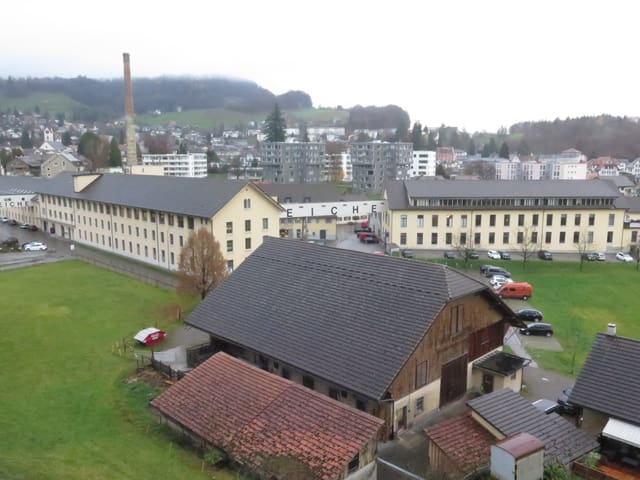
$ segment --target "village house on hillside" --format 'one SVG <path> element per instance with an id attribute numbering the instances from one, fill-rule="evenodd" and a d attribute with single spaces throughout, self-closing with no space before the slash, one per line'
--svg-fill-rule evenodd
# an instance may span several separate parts
<path id="1" fill-rule="evenodd" d="M 209 334 L 214 348 L 253 363 L 266 370 L 383 419 L 386 438 L 413 425 L 416 418 L 461 397 L 468 389 L 484 387 L 486 391 L 506 387 L 519 392 L 524 359 L 501 352 L 504 336 L 510 324 L 519 324 L 513 313 L 486 285 L 446 266 L 325 247 L 292 240 L 265 238 L 263 244 L 222 284 L 207 296 L 185 322 Z"/>

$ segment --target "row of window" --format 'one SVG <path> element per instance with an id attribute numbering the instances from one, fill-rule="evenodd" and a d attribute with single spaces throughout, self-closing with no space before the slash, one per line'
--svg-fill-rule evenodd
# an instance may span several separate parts
<path id="1" fill-rule="evenodd" d="M 233 221 L 226 222 L 226 233 L 229 234 L 233 234 L 234 229 L 233 227 L 233 223 Z M 244 221 L 244 232 L 251 232 L 251 220 L 248 219 Z M 269 226 L 269 219 L 265 217 L 265 218 L 262 219 L 262 229 L 264 230 L 268 230 Z"/>
<path id="2" fill-rule="evenodd" d="M 461 232 L 458 237 L 458 242 L 456 242 L 452 233 L 446 233 L 444 243 L 448 245 L 458 244 L 456 245 L 466 246 L 468 240 L 467 233 Z M 516 243 L 522 245 L 526 243 L 538 244 L 538 232 L 531 232 L 529 240 L 525 236 L 525 232 L 517 232 L 516 237 Z M 473 234 L 473 245 L 482 245 L 482 237 L 481 233 L 477 232 Z M 496 243 L 496 232 L 488 232 L 488 244 L 492 245 Z M 439 241 L 439 235 L 436 231 L 431 234 L 431 245 L 438 245 Z M 416 233 L 416 245 L 424 245 L 424 233 Z M 509 244 L 510 240 L 510 232 L 502 232 L 502 244 Z M 558 233 L 558 242 L 562 244 L 566 243 L 566 232 L 562 231 Z M 593 243 L 594 239 L 594 232 L 589 230 L 586 234 L 586 243 Z M 545 232 L 544 244 L 552 244 L 552 232 Z M 579 231 L 573 231 L 573 243 L 579 243 L 581 240 Z M 400 233 L 400 245 L 407 245 L 407 233 Z M 607 243 L 613 243 L 613 231 L 607 231 Z"/>
<path id="3" fill-rule="evenodd" d="M 127 225 L 127 233 L 131 236 L 135 230 L 135 234 L 136 238 L 140 238 L 140 226 L 132 227 L 131 225 Z M 159 234 L 159 239 L 161 243 L 165 243 L 165 233 L 161 231 Z M 170 245 L 174 245 L 174 234 L 170 232 L 168 236 Z M 148 233 L 147 228 L 142 228 L 142 237 L 146 240 L 148 237 Z M 151 240 L 156 241 L 156 231 L 151 228 Z M 179 245 L 181 248 L 184 244 L 184 239 L 183 235 L 179 235 Z M 118 233 L 118 224 L 113 221 L 113 232 Z M 120 233 L 125 234 L 125 224 L 120 224 Z M 104 220 L 100 220 L 100 228 L 105 229 L 105 224 Z M 111 230 L 111 224 L 108 220 L 106 223 L 107 230 Z M 93 226 L 91 217 L 88 217 L 88 223 L 89 227 Z M 83 217 L 82 225 L 87 225 L 87 217 Z M 95 228 L 98 228 L 98 219 L 94 219 Z"/>
<path id="4" fill-rule="evenodd" d="M 522 207 L 564 207 L 577 206 L 584 207 L 588 206 L 607 207 L 613 205 L 614 198 L 601 198 L 590 197 L 586 198 L 469 198 L 453 198 L 449 199 L 435 198 L 419 198 L 411 200 L 414 207 L 440 207 L 485 208 Z"/>
<path id="5" fill-rule="evenodd" d="M 233 240 L 227 240 L 226 245 L 226 251 L 229 252 L 233 252 L 234 248 L 234 244 Z M 251 250 L 252 246 L 252 240 L 250 237 L 246 237 L 248 238 L 245 238 L 245 250 Z"/>
<path id="6" fill-rule="evenodd" d="M 416 216 L 416 226 L 422 229 L 425 225 L 425 217 L 422 213 Z M 517 214 L 517 226 L 522 227 L 526 225 L 526 214 Z M 470 216 L 466 215 L 460 215 L 459 219 L 460 223 L 460 227 L 467 228 Z M 530 225 L 535 227 L 539 225 L 540 218 L 540 214 L 531 214 Z M 483 217 L 482 213 L 474 215 L 474 225 L 477 227 L 482 227 Z M 502 220 L 503 226 L 507 227 L 511 226 L 511 220 L 512 214 L 504 214 Z M 586 215 L 588 226 L 595 226 L 596 214 L 592 213 Z M 404 214 L 400 216 L 400 227 L 405 229 L 408 225 L 408 215 Z M 582 226 L 582 214 L 576 213 L 572 222 L 576 226 Z M 454 227 L 454 215 L 449 215 L 445 217 L 445 225 L 448 227 Z M 554 216 L 558 215 L 550 213 L 546 215 L 546 226 L 553 226 L 554 220 Z M 435 214 L 431 216 L 431 227 L 438 227 L 440 215 Z M 496 226 L 497 214 L 489 214 L 489 226 L 492 227 Z M 561 226 L 566 226 L 568 214 L 559 214 L 559 220 Z M 608 225 L 613 226 L 615 222 L 615 214 L 611 213 L 608 217 Z"/>
<path id="7" fill-rule="evenodd" d="M 133 242 L 122 239 L 114 238 L 113 241 L 113 248 L 117 250 L 120 249 L 124 252 L 134 253 Z M 111 237 L 95 234 L 95 243 L 100 243 L 104 246 L 112 247 Z M 78 230 L 78 238 L 94 243 L 94 236 L 93 232 Z M 149 259 L 149 246 L 143 245 L 143 251 L 140 244 L 136 243 L 135 254 L 139 256 L 144 252 L 144 257 Z M 174 252 L 169 252 L 170 265 L 175 265 L 175 257 Z M 166 263 L 166 253 L 164 249 L 160 250 L 162 263 Z M 157 250 L 154 246 L 152 249 L 152 256 L 153 260 L 158 260 Z M 181 242 L 182 244 L 182 236 L 180 236 Z"/>

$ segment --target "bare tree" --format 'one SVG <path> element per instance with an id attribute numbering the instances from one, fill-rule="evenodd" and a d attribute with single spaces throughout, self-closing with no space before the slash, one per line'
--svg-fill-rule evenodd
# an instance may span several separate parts
<path id="1" fill-rule="evenodd" d="M 525 225 L 522 229 L 517 232 L 517 243 L 515 247 L 523 258 L 523 269 L 526 269 L 527 260 L 535 256 L 535 253 L 538 249 L 538 233 L 536 228 L 531 225 Z"/>
<path id="2" fill-rule="evenodd" d="M 472 255 L 474 253 L 472 232 L 469 230 L 465 231 L 459 231 L 457 238 L 453 239 L 452 243 L 459 257 L 463 259 L 465 266 L 466 266 Z"/>
<path id="3" fill-rule="evenodd" d="M 577 241 L 574 237 L 574 246 L 578 252 L 579 258 L 579 268 L 581 272 L 583 268 L 584 261 L 588 252 L 592 251 L 593 240 L 589 233 L 583 230 L 584 231 L 578 232 L 578 236 Z"/>
<path id="4" fill-rule="evenodd" d="M 228 274 L 226 261 L 221 251 L 219 243 L 208 230 L 201 228 L 196 232 L 190 234 L 180 254 L 179 263 L 179 276 L 176 290 L 180 293 L 199 294 L 203 300 L 208 293 L 214 289 Z"/>

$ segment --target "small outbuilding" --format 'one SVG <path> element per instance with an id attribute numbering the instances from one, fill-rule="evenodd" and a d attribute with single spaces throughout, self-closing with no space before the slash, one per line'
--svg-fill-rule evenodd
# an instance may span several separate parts
<path id="1" fill-rule="evenodd" d="M 153 327 L 149 327 L 138 332 L 134 337 L 135 340 L 142 344 L 146 346 L 150 346 L 155 345 L 163 341 L 165 336 L 165 332 L 159 329 Z"/>
<path id="2" fill-rule="evenodd" d="M 538 480 L 543 478 L 544 462 L 544 444 L 537 438 L 525 432 L 522 432 L 507 438 L 499 442 L 491 447 L 491 477 L 501 480 Z"/>

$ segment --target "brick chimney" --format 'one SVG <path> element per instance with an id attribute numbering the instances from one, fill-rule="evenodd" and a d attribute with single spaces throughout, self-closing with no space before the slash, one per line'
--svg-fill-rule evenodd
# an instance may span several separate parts
<path id="1" fill-rule="evenodd" d="M 126 156 L 128 166 L 136 165 L 138 164 L 137 155 L 137 149 L 135 132 L 134 119 L 133 94 L 132 89 L 129 54 L 123 52 L 124 72 L 125 102 Z"/>

